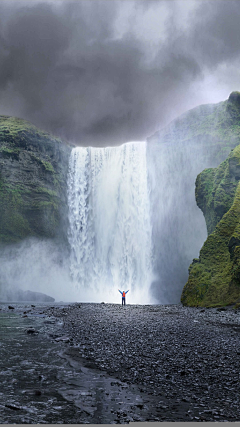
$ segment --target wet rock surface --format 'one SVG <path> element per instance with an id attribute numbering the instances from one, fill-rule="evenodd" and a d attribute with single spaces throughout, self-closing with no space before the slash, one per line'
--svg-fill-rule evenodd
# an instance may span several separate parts
<path id="1" fill-rule="evenodd" d="M 180 305 L 130 306 L 123 307 L 115 304 L 85 304 L 80 304 L 27 307 L 14 304 L 15 311 L 10 311 L 7 306 L 1 305 L 0 318 L 5 326 L 14 320 L 18 327 L 13 345 L 13 331 L 8 335 L 12 360 L 1 355 L 1 379 L 2 389 L 0 394 L 1 422 L 11 422 L 114 423 L 125 423 L 135 421 L 240 421 L 239 399 L 240 311 L 229 308 L 225 310 L 189 308 Z M 7 353 L 7 343 L 1 341 L 0 352 Z M 34 329 L 35 333 L 26 334 L 26 330 Z M 16 355 L 12 354 L 15 347 Z"/>

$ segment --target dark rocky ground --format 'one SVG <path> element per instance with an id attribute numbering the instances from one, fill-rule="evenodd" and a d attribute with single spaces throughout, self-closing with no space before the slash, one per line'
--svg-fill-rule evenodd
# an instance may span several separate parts
<path id="1" fill-rule="evenodd" d="M 189 308 L 179 305 L 151 306 L 129 305 L 125 307 L 114 304 L 82 304 L 54 305 L 47 307 L 30 307 L 24 315 L 22 306 L 15 307 L 15 311 L 26 317 L 21 317 L 21 322 L 28 322 L 30 318 L 34 327 L 33 318 L 41 315 L 44 322 L 36 335 L 27 334 L 29 340 L 34 339 L 34 345 L 41 347 L 41 342 L 48 346 L 60 365 L 66 363 L 73 370 L 68 375 L 68 380 L 55 377 L 55 389 L 60 390 L 62 398 L 68 405 L 68 421 L 56 416 L 54 422 L 126 423 L 134 421 L 240 421 L 239 391 L 240 353 L 240 311 L 229 308 L 211 309 Z M 61 359 L 56 355 L 61 354 Z M 49 422 L 47 417 L 44 422 Z"/>

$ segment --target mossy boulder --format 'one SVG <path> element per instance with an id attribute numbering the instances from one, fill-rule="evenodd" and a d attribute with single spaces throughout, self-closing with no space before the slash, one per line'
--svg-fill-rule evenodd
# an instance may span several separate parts
<path id="1" fill-rule="evenodd" d="M 236 303 L 240 300 L 240 145 L 233 150 L 225 161 L 217 168 L 204 170 L 197 178 L 196 183 L 196 198 L 198 206 L 202 209 L 206 220 L 209 235 L 200 252 L 199 259 L 195 259 L 189 268 L 189 278 L 183 290 L 181 300 L 184 305 L 197 306 L 218 306 Z"/>
<path id="2" fill-rule="evenodd" d="M 70 147 L 59 139 L 45 133 L 26 121 L 14 117 L 0 116 L 0 243 L 6 244 L 16 242 L 29 236 L 53 238 L 62 233 L 62 225 L 66 218 L 67 193 L 66 189 L 68 162 Z"/>

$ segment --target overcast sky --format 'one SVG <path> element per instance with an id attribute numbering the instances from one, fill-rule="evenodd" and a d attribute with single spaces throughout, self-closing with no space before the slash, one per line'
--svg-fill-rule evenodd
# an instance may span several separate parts
<path id="1" fill-rule="evenodd" d="M 190 0 L 168 1 L 156 0 L 111 0 L 39 1 L 35 0 L 19 1 L 0 0 L 0 114 L 19 116 L 42 128 L 79 145 L 114 145 L 133 140 L 143 140 L 185 111 L 200 104 L 218 102 L 226 99 L 232 90 L 240 90 L 240 1 L 226 0 Z"/>

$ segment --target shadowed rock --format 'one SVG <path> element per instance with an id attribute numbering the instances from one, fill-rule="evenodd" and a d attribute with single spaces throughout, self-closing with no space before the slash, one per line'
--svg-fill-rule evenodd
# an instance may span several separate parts
<path id="1" fill-rule="evenodd" d="M 4 300 L 9 301 L 13 301 L 20 302 L 24 301 L 45 302 L 54 302 L 55 300 L 54 298 L 43 293 L 39 292 L 29 291 L 31 290 L 23 291 L 19 289 L 18 290 L 14 290 L 8 291 L 4 293 L 1 298 Z"/>

